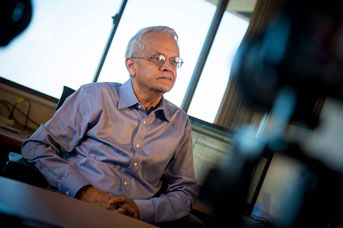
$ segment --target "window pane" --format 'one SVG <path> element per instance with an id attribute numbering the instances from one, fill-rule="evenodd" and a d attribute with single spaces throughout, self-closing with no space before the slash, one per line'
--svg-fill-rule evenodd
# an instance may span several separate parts
<path id="1" fill-rule="evenodd" d="M 31 22 L 24 32 L 17 37 L 8 45 L 0 49 L 0 76 L 15 82 L 39 91 L 55 97 L 60 97 L 63 84 L 76 89 L 82 84 L 88 83 L 92 81 L 99 63 L 101 56 L 112 28 L 112 16 L 118 11 L 121 1 L 119 0 L 104 0 L 100 1 L 88 0 L 58 0 L 60 1 L 34 0 L 33 3 L 33 14 Z"/>
<path id="2" fill-rule="evenodd" d="M 189 109 L 187 114 L 209 122 L 213 122 L 217 113 L 228 82 L 233 58 L 236 51 L 247 29 L 249 22 L 238 17 L 228 12 L 225 12 L 207 60 L 194 95 Z"/>
<path id="3" fill-rule="evenodd" d="M 108 81 L 125 82 L 129 77 L 128 73 L 125 66 L 125 52 L 127 44 L 131 37 L 140 29 L 144 27 L 158 25 L 166 25 L 175 29 L 179 36 L 180 56 L 185 62 L 182 67 L 178 69 L 178 77 L 175 86 L 169 93 L 165 94 L 165 97 L 176 105 L 180 106 L 200 52 L 204 42 L 210 25 L 216 9 L 216 6 L 204 0 L 176 0 L 170 1 L 148 0 L 130 0 L 128 2 L 112 44 L 102 70 L 98 81 Z"/>

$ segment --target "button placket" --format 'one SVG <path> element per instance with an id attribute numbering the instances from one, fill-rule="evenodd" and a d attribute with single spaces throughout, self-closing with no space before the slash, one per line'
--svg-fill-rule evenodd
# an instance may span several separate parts
<path id="1" fill-rule="evenodd" d="M 143 145 L 142 143 L 146 134 L 148 126 L 148 120 L 145 118 L 143 118 L 140 122 L 139 127 L 138 125 L 138 130 L 136 134 L 136 136 L 134 142 L 134 146 L 135 150 L 136 150 L 140 149 Z"/>
<path id="2" fill-rule="evenodd" d="M 130 178 L 129 176 L 124 176 L 122 179 L 122 194 L 128 194 L 130 190 L 129 188 L 129 184 Z"/>
<path id="3" fill-rule="evenodd" d="M 146 118 L 142 118 L 144 119 L 141 119 L 133 142 L 133 146 L 134 154 L 130 163 L 129 167 L 127 168 L 127 172 L 128 172 L 134 175 L 136 174 L 140 166 L 140 163 L 142 159 L 141 157 L 142 155 L 142 151 L 144 144 L 144 139 L 146 135 L 148 127 L 148 121 Z"/>

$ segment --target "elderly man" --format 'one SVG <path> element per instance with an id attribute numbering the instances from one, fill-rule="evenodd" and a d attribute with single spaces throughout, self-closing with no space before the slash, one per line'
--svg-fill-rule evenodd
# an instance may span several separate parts
<path id="1" fill-rule="evenodd" d="M 62 106 L 48 122 L 44 124 L 23 144 L 22 151 L 23 156 L 37 167 L 51 185 L 55 187 L 62 193 L 150 223 L 156 223 L 180 219 L 188 214 L 197 196 L 197 187 L 194 177 L 191 131 L 190 123 L 187 114 L 170 102 L 163 98 L 163 94 L 171 90 L 176 80 L 177 70 L 183 62 L 179 55 L 177 35 L 173 29 L 165 26 L 155 26 L 142 29 L 128 43 L 125 63 L 131 78 L 123 84 L 107 82 L 86 84 L 67 99 Z"/>

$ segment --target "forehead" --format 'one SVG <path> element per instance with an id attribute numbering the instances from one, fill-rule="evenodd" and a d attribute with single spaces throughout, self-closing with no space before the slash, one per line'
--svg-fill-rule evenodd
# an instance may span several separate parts
<path id="1" fill-rule="evenodd" d="M 151 32 L 142 36 L 142 40 L 144 45 L 144 49 L 143 52 L 152 52 L 164 54 L 172 56 L 173 55 L 177 55 L 179 54 L 179 50 L 178 45 L 174 38 L 170 35 L 162 33 L 156 32 Z"/>

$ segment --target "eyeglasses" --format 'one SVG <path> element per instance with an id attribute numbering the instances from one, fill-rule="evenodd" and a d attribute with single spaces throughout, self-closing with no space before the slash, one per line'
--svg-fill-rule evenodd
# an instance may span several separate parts
<path id="1" fill-rule="evenodd" d="M 136 57 L 134 56 L 130 58 L 135 59 L 144 59 L 152 62 L 159 66 L 162 66 L 166 61 L 166 57 L 164 55 L 160 54 L 160 55 L 144 57 Z M 177 57 L 170 57 L 169 60 L 172 65 L 178 68 L 180 68 L 184 62 L 183 61 L 181 58 Z"/>

